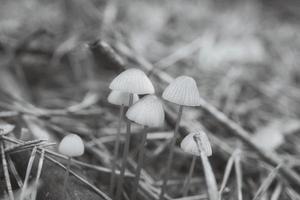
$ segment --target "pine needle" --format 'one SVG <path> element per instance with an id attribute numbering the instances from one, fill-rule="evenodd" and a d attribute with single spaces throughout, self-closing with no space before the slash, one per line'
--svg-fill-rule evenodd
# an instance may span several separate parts
<path id="1" fill-rule="evenodd" d="M 0 144 L 1 146 L 1 151 L 2 161 L 3 169 L 5 177 L 6 184 L 9 197 L 10 200 L 14 200 L 14 196 L 12 190 L 9 174 L 7 166 L 7 162 L 5 156 L 4 147 L 4 143 L 2 140 Z"/>

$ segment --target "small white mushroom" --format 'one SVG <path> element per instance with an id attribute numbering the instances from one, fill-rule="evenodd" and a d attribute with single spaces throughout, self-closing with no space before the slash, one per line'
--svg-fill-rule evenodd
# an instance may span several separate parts
<path id="1" fill-rule="evenodd" d="M 123 117 L 124 109 L 125 106 L 128 107 L 130 102 L 130 96 L 132 95 L 133 98 L 132 101 L 134 104 L 139 98 L 137 94 L 130 94 L 126 92 L 121 92 L 116 90 L 112 90 L 114 91 L 111 91 L 108 97 L 108 102 L 112 104 L 120 106 L 119 116 L 118 123 L 116 140 L 114 146 L 114 155 L 112 159 L 112 171 L 110 179 L 110 192 L 111 196 L 113 196 L 113 192 L 115 185 L 115 177 L 116 163 L 118 158 L 118 154 L 120 145 L 120 138 L 121 126 Z"/>
<path id="2" fill-rule="evenodd" d="M 84 144 L 82 140 L 78 135 L 74 134 L 69 134 L 63 138 L 59 145 L 58 150 L 61 154 L 65 155 L 69 158 L 68 159 L 67 167 L 64 179 L 63 192 L 64 193 L 65 193 L 68 179 L 69 175 L 71 160 L 72 157 L 75 157 L 83 155 L 84 151 Z"/>
<path id="3" fill-rule="evenodd" d="M 192 77 L 186 76 L 180 76 L 170 83 L 169 85 L 164 91 L 162 95 L 163 98 L 168 101 L 180 105 L 179 110 L 175 126 L 174 135 L 171 142 L 171 147 L 169 155 L 167 161 L 166 172 L 164 177 L 162 186 L 159 198 L 159 200 L 163 200 L 169 176 L 169 172 L 172 164 L 174 149 L 178 133 L 179 126 L 182 115 L 184 105 L 185 106 L 197 106 L 201 105 L 202 100 L 201 100 L 197 86 L 195 81 Z"/>
<path id="4" fill-rule="evenodd" d="M 164 91 L 162 97 L 166 100 L 179 105 L 190 106 L 197 106 L 201 105 L 201 100 L 199 92 L 195 81 L 193 78 L 186 76 L 180 76 L 175 79 Z"/>
<path id="5" fill-rule="evenodd" d="M 199 152 L 198 144 L 196 143 L 195 138 L 196 137 L 199 139 L 200 149 L 202 151 L 207 155 L 205 156 L 211 156 L 212 154 L 212 149 L 208 138 L 204 131 L 200 130 L 199 131 L 192 133 L 188 134 L 182 141 L 180 146 L 185 152 L 196 156 L 200 156 L 201 152 Z"/>
<path id="6" fill-rule="evenodd" d="M 60 153 L 65 155 L 69 157 L 74 157 L 81 156 L 84 152 L 84 145 L 82 140 L 78 135 L 74 134 L 70 134 L 66 136 L 65 136 L 60 143 L 58 149 Z"/>
<path id="7" fill-rule="evenodd" d="M 164 110 L 163 106 L 160 100 L 154 95 L 147 95 L 134 104 L 132 107 L 130 107 L 126 114 L 127 118 L 131 120 L 140 125 L 144 126 L 144 130 L 141 143 L 140 144 L 138 163 L 136 171 L 136 176 L 134 181 L 133 190 L 131 194 L 131 200 L 136 200 L 139 182 L 141 171 L 143 165 L 145 146 L 146 141 L 147 137 L 147 127 L 158 127 L 163 126 L 165 117 Z"/>
<path id="8" fill-rule="evenodd" d="M 112 90 L 129 93 L 130 95 L 128 106 L 130 107 L 132 105 L 133 101 L 133 94 L 153 94 L 155 91 L 153 85 L 150 80 L 143 71 L 140 70 L 135 68 L 131 68 L 123 72 L 116 77 L 114 78 L 109 87 Z M 127 162 L 127 157 L 129 152 L 130 138 L 131 127 L 131 123 L 128 119 L 127 123 L 126 132 L 126 136 L 123 153 L 122 160 L 122 164 L 120 172 L 120 178 L 118 182 L 115 198 L 116 200 L 120 200 L 123 188 L 124 176 L 125 171 Z"/>

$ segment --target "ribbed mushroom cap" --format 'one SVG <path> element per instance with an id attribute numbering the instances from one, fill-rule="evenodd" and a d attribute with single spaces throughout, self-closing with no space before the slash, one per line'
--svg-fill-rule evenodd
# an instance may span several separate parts
<path id="1" fill-rule="evenodd" d="M 153 86 L 150 80 L 143 71 L 142 71 L 138 69 L 132 68 L 123 72 L 116 77 L 114 78 L 109 87 L 111 90 L 115 90 L 123 92 L 131 93 L 136 94 L 153 94 L 155 91 Z"/>
<path id="2" fill-rule="evenodd" d="M 169 85 L 164 91 L 162 96 L 164 99 L 177 104 L 187 106 L 198 106 L 201 104 L 201 100 L 199 92 L 195 81 L 193 78 L 186 76 L 182 76 L 178 77 L 172 82 Z"/>
<path id="3" fill-rule="evenodd" d="M 129 109 L 126 114 L 126 117 L 132 121 L 133 121 L 138 124 L 145 126 L 152 127 L 158 127 L 163 126 L 165 116 L 163 106 L 161 102 L 156 96 L 152 95 L 147 95 L 138 101 L 131 107 Z"/>
<path id="4" fill-rule="evenodd" d="M 180 145 L 183 150 L 184 151 L 188 153 L 193 155 L 200 156 L 200 154 L 199 149 L 195 140 L 196 138 L 199 142 L 200 148 L 207 156 L 211 156 L 212 155 L 212 151 L 210 143 L 206 134 L 201 130 L 200 130 L 195 133 L 191 133 L 189 134 L 182 140 L 181 145 Z"/>
<path id="5" fill-rule="evenodd" d="M 129 102 L 130 94 L 126 92 L 114 91 L 115 90 L 111 91 L 111 92 L 108 97 L 108 102 L 112 104 L 122 106 L 120 105 L 129 106 Z M 133 95 L 133 103 L 134 103 L 139 100 L 139 99 L 138 95 L 134 94 Z"/>
<path id="6" fill-rule="evenodd" d="M 69 157 L 73 157 L 80 156 L 84 153 L 84 145 L 82 140 L 78 135 L 74 134 L 70 134 L 66 136 L 65 136 L 60 143 L 58 149 L 60 153 L 65 155 Z"/>

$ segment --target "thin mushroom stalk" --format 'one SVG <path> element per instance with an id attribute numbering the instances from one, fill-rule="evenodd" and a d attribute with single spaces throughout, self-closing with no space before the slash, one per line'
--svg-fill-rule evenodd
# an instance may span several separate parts
<path id="1" fill-rule="evenodd" d="M 70 170 L 71 161 L 71 157 L 68 157 L 66 171 L 64 177 L 63 192 L 65 194 L 66 194 L 66 190 L 69 176 Z"/>
<path id="2" fill-rule="evenodd" d="M 182 104 L 179 108 L 178 116 L 176 122 L 174 133 L 174 135 L 171 142 L 170 152 L 168 157 L 166 171 L 161 190 L 159 198 L 159 200 L 163 200 L 164 199 L 164 195 L 166 190 L 167 184 L 169 177 L 169 173 L 171 166 L 174 154 L 174 150 L 178 133 L 179 127 L 179 126 L 181 119 L 183 111 L 183 107 Z"/>
<path id="3" fill-rule="evenodd" d="M 118 156 L 119 149 L 120 143 L 120 138 L 121 126 L 123 117 L 124 109 L 124 105 L 123 103 L 120 107 L 119 119 L 118 123 L 117 134 L 116 140 L 114 148 L 114 154 L 112 162 L 112 171 L 110 179 L 110 193 L 112 197 L 113 195 L 113 194 L 115 186 L 115 176 L 116 164 Z"/>
<path id="4" fill-rule="evenodd" d="M 138 163 L 136 171 L 136 174 L 133 186 L 133 191 L 130 199 L 132 200 L 136 200 L 138 191 L 139 183 L 141 172 L 143 165 L 145 151 L 145 147 L 147 138 L 147 128 L 148 127 L 144 126 L 144 130 L 145 130 L 142 136 L 142 140 L 140 144 L 139 153 Z"/>
<path id="5" fill-rule="evenodd" d="M 130 144 L 131 126 L 131 121 L 129 120 L 127 120 L 126 133 L 126 138 L 125 143 L 122 160 L 122 165 L 120 173 L 120 178 L 117 187 L 116 198 L 114 199 L 119 200 L 121 199 L 121 195 L 123 191 L 123 187 L 124 177 L 126 167 L 127 159 L 129 151 Z M 133 103 L 133 94 L 130 94 L 129 103 L 129 108 Z"/>
<path id="6" fill-rule="evenodd" d="M 194 155 L 193 154 L 192 160 L 189 171 L 189 173 L 185 181 L 183 189 L 183 197 L 187 196 L 190 188 L 189 189 L 191 180 L 194 170 L 197 157 Z"/>

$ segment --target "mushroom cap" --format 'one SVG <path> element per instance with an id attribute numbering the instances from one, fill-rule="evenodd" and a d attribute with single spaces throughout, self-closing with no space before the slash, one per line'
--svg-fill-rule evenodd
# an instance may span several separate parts
<path id="1" fill-rule="evenodd" d="M 193 155 L 200 156 L 201 152 L 199 152 L 199 149 L 195 140 L 195 139 L 198 140 L 198 144 L 200 145 L 200 151 L 203 151 L 206 155 L 207 156 L 211 156 L 212 154 L 212 149 L 208 138 L 204 131 L 200 130 L 199 131 L 188 134 L 182 141 L 180 146 L 185 152 Z"/>
<path id="2" fill-rule="evenodd" d="M 126 92 L 114 91 L 115 90 L 111 91 L 111 92 L 108 97 L 108 102 L 112 104 L 122 106 L 120 105 L 129 106 L 129 104 L 130 94 Z M 139 99 L 138 95 L 134 94 L 133 95 L 133 103 L 134 103 L 139 100 Z"/>
<path id="3" fill-rule="evenodd" d="M 123 92 L 131 93 L 136 94 L 153 94 L 155 91 L 153 85 L 150 80 L 143 71 L 140 70 L 135 68 L 132 68 L 125 71 L 124 71 L 114 78 L 109 87 L 111 90 L 115 90 Z"/>
<path id="4" fill-rule="evenodd" d="M 133 121 L 138 124 L 149 127 L 158 127 L 163 126 L 164 122 L 165 115 L 163 106 L 159 98 L 154 95 L 147 95 L 138 101 L 132 106 L 129 108 L 126 114 L 126 117 L 132 121 Z"/>
<path id="5" fill-rule="evenodd" d="M 194 79 L 188 76 L 179 76 L 172 82 L 169 85 L 164 91 L 162 95 L 164 99 L 177 104 L 187 106 L 198 106 L 201 104 L 201 100 L 199 92 L 196 83 Z"/>
<path id="6" fill-rule="evenodd" d="M 60 153 L 65 155 L 69 157 L 73 157 L 80 156 L 84 153 L 84 145 L 82 140 L 78 135 L 74 134 L 70 134 L 66 136 L 65 136 L 60 143 L 58 149 Z"/>

